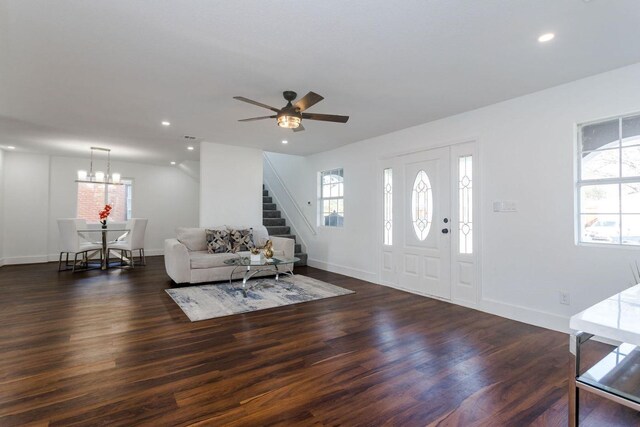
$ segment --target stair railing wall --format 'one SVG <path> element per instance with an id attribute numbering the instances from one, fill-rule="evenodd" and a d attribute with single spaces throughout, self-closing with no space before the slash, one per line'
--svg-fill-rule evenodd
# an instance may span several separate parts
<path id="1" fill-rule="evenodd" d="M 265 185 L 269 191 L 270 196 L 274 197 L 276 203 L 290 226 L 295 232 L 300 239 L 300 243 L 306 251 L 308 247 L 299 226 L 300 221 L 308 229 L 312 236 L 316 236 L 317 232 L 300 207 L 282 180 L 268 157 L 266 153 L 263 154 L 265 167 L 264 170 L 264 181 Z M 286 208 L 292 206 L 295 211 L 295 216 L 290 215 Z M 282 197 L 283 194 L 287 199 L 287 204 Z"/>

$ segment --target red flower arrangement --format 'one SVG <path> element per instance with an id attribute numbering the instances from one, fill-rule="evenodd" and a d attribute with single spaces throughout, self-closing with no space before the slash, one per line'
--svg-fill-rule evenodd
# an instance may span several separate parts
<path id="1" fill-rule="evenodd" d="M 107 219 L 110 214 L 112 209 L 112 205 L 106 204 L 108 205 L 105 205 L 104 209 L 99 212 L 100 223 L 104 226 L 106 226 Z"/>

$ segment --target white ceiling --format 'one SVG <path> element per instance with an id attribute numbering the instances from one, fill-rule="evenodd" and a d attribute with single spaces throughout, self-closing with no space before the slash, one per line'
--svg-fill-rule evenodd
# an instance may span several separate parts
<path id="1" fill-rule="evenodd" d="M 115 0 L 105 1 L 67 0 L 0 0 L 0 146 L 14 145 L 20 150 L 87 156 L 91 145 L 111 147 L 115 158 L 154 163 L 197 159 L 198 153 L 187 152 L 181 136 L 188 134 L 213 142 L 242 145 L 295 154 L 314 153 L 472 109 L 640 61 L 640 0 L 415 0 L 307 1 Z M 285 105 L 280 92 L 291 89 L 301 96 L 312 89 L 326 98 L 308 111 L 352 116 L 347 124 L 303 121 L 307 131 L 296 133 L 276 127 L 274 120 L 240 123 L 236 119 L 267 115 L 270 111 L 231 99 L 237 94 L 278 107 Z M 548 31 L 557 33 L 554 42 L 539 44 L 536 37 Z M 162 127 L 160 121 L 169 120 L 173 126 Z"/>

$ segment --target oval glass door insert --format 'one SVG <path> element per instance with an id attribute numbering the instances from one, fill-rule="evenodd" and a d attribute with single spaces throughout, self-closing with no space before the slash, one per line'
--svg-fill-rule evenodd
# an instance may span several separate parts
<path id="1" fill-rule="evenodd" d="M 429 233 L 432 221 L 432 216 L 433 212 L 432 205 L 432 187 L 428 175 L 424 170 L 420 170 L 417 174 L 413 184 L 412 197 L 412 220 L 414 231 L 418 239 L 422 241 L 426 239 Z"/>

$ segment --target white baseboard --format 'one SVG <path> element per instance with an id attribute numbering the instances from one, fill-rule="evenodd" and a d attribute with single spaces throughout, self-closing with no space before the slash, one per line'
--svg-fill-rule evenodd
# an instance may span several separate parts
<path id="1" fill-rule="evenodd" d="M 1 268 L 4 264 L 5 266 L 5 262 L 4 258 L 0 258 L 0 266 Z"/>
<path id="2" fill-rule="evenodd" d="M 328 263 L 324 261 L 309 258 L 306 263 L 311 267 L 312 267 L 336 273 L 375 283 L 377 283 L 377 274 L 366 271 L 332 263 Z"/>
<path id="3" fill-rule="evenodd" d="M 561 315 L 518 305 L 510 304 L 490 299 L 485 298 L 480 301 L 478 309 L 485 312 L 525 323 L 564 333 L 569 333 L 569 318 Z"/>

